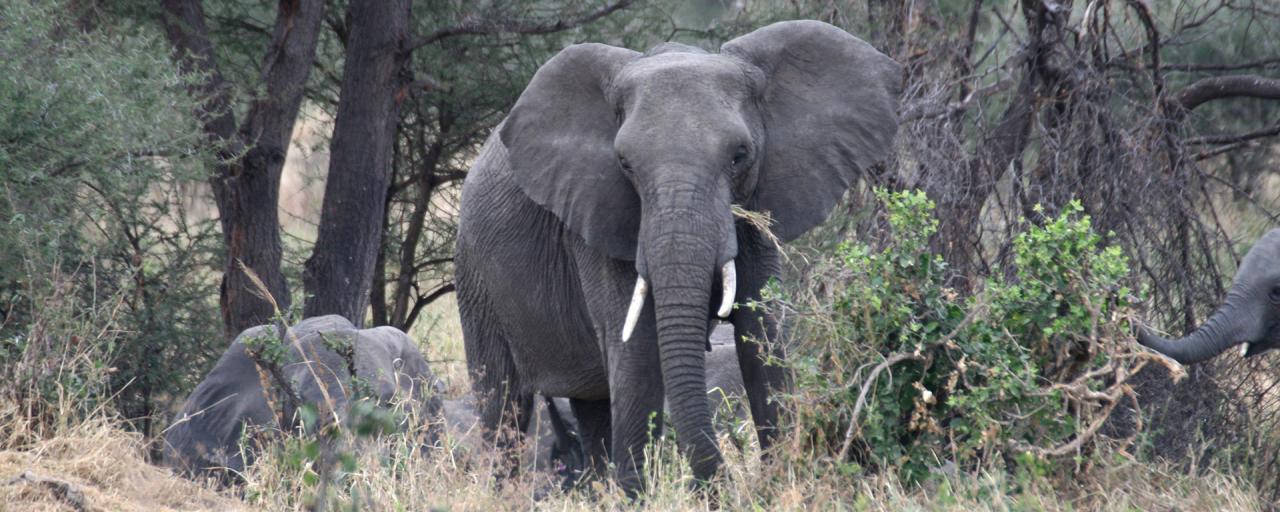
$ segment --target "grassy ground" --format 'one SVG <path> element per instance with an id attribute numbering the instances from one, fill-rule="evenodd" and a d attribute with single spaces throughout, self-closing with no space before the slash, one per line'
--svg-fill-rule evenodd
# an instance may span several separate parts
<path id="1" fill-rule="evenodd" d="M 440 448 L 420 449 L 409 432 L 345 449 L 356 457 L 354 470 L 330 489 L 329 505 L 340 509 L 389 510 L 608 510 L 638 508 L 658 510 L 1061 510 L 1264 510 L 1250 485 L 1233 476 L 1210 472 L 1192 478 L 1166 466 L 1137 462 L 1123 453 L 1096 459 L 1109 461 L 1062 479 L 1018 479 L 1001 472 L 940 476 L 924 485 L 906 485 L 889 475 L 842 474 L 806 457 L 789 439 L 769 462 L 762 462 L 750 443 L 741 451 L 725 436 L 720 443 L 726 457 L 722 478 L 701 492 L 691 487 L 692 478 L 670 442 L 659 442 L 649 470 L 650 491 L 639 508 L 607 481 L 597 481 L 569 494 L 560 492 L 553 475 L 527 472 L 511 479 L 495 479 L 499 460 L 491 451 L 470 451 L 448 437 Z M 9 402 L 0 403 L 0 510 L 299 510 L 315 502 L 319 486 L 305 477 L 312 465 L 288 450 L 268 453 L 244 475 L 247 484 L 238 491 L 222 491 L 172 475 L 168 470 L 147 463 L 148 445 L 106 412 L 63 415 L 41 434 L 32 434 L 30 413 Z M 413 334 L 427 346 L 427 356 L 453 396 L 465 389 L 465 367 L 452 303 L 435 304 L 427 321 Z"/>
<path id="2" fill-rule="evenodd" d="M 690 490 L 689 477 L 668 445 L 657 448 L 661 453 L 649 473 L 654 485 L 642 508 L 657 510 L 1051 510 L 1262 510 L 1262 506 L 1244 483 L 1216 473 L 1190 478 L 1164 468 L 1124 460 L 1092 470 L 1066 488 L 1056 488 L 1042 480 L 1015 484 L 997 473 L 951 477 L 923 486 L 906 486 L 888 476 L 838 476 L 817 474 L 810 465 L 780 460 L 766 465 L 726 444 L 725 477 L 705 492 Z M 0 488 L 0 510 L 76 510 L 75 502 L 90 510 L 299 510 L 315 496 L 315 490 L 271 455 L 249 472 L 242 496 L 183 480 L 145 462 L 143 441 L 109 421 L 96 420 L 66 427 L 62 434 L 36 444 L 0 450 L 0 473 L 8 482 Z M 562 495 L 546 475 L 525 474 L 503 483 L 491 478 L 494 460 L 480 456 L 468 457 L 447 448 L 383 458 L 378 454 L 405 450 L 402 441 L 384 439 L 381 450 L 362 450 L 359 466 L 330 504 L 372 510 L 580 510 L 633 508 L 614 487 L 596 482 L 585 491 Z M 25 472 L 50 484 L 8 480 Z M 70 499 L 56 492 L 64 484 L 71 489 Z"/>

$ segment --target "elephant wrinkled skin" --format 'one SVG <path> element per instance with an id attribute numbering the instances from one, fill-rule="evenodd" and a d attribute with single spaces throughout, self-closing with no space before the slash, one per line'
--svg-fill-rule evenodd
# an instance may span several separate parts
<path id="1" fill-rule="evenodd" d="M 437 416 L 441 408 L 437 382 L 415 344 L 405 333 L 389 326 L 358 330 L 342 316 L 331 315 L 306 319 L 290 329 L 290 343 L 296 336 L 297 344 L 292 345 L 283 370 L 304 403 L 315 404 L 323 411 L 327 410 L 325 392 L 330 396 L 340 419 L 345 416 L 353 385 L 346 360 L 331 349 L 326 341 L 344 340 L 353 343 L 356 379 L 369 387 L 371 396 L 383 405 L 401 404 L 412 413 L 408 417 L 426 421 Z M 245 341 L 257 338 L 277 336 L 274 326 L 259 326 L 248 329 L 239 335 L 186 401 L 164 436 L 163 456 L 165 463 L 187 475 L 213 475 L 228 483 L 251 462 L 256 448 L 253 437 L 248 435 L 249 445 L 242 454 L 241 440 L 246 430 L 277 427 L 277 420 L 267 401 L 256 365 L 247 354 Z M 293 418 L 293 411 L 285 411 L 285 418 Z"/>
<path id="2" fill-rule="evenodd" d="M 719 54 L 668 42 L 643 53 L 601 44 L 570 45 L 540 68 L 509 114 L 487 141 L 464 184 L 455 261 L 458 299 L 468 363 L 483 422 L 489 432 L 523 431 L 536 393 L 569 398 L 594 470 L 602 471 L 611 457 L 621 484 L 630 492 L 639 489 L 644 445 L 660 426 L 664 400 L 668 402 L 679 445 L 700 481 L 714 476 L 721 461 L 705 393 L 708 330 L 713 312 L 733 323 L 739 365 L 760 444 L 767 448 L 776 434 L 777 406 L 768 400 L 770 390 L 786 387 L 787 376 L 779 367 L 764 364 L 761 346 L 742 339 L 778 340 L 776 323 L 766 312 L 729 306 L 754 301 L 769 278 L 780 274 L 779 249 L 757 228 L 733 216 L 731 205 L 770 214 L 772 235 L 788 242 L 822 222 L 856 177 L 890 155 L 897 124 L 896 109 L 902 81 L 901 66 L 860 39 L 817 20 L 774 23 L 722 45 Z"/>

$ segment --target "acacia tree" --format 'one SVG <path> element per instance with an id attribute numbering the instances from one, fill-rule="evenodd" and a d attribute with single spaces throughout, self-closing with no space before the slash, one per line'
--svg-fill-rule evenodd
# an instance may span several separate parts
<path id="1" fill-rule="evenodd" d="M 1074 199 L 1080 199 L 1095 228 L 1126 251 L 1134 269 L 1133 289 L 1146 288 L 1151 322 L 1186 330 L 1214 303 L 1241 254 L 1235 244 L 1252 240 L 1259 228 L 1236 220 L 1248 216 L 1268 227 L 1278 221 L 1276 200 L 1243 186 L 1268 170 L 1257 162 L 1274 153 L 1280 100 L 1279 12 L 1252 2 L 1176 2 L 1158 12 L 1139 0 L 1071 2 L 981 0 L 967 3 L 868 2 L 865 13 L 874 17 L 874 26 L 866 28 L 860 10 L 845 2 L 829 2 L 819 17 L 874 36 L 874 42 L 907 66 L 897 161 L 863 179 L 895 189 L 923 188 L 938 204 L 940 227 L 932 242 L 950 265 L 951 285 L 963 291 L 987 276 L 1013 269 L 1013 239 L 1022 218 L 1041 223 Z M 1156 453 L 1183 459 L 1188 446 L 1223 448 L 1238 442 L 1246 424 L 1269 430 L 1280 420 L 1262 382 L 1271 382 L 1276 364 L 1255 360 L 1245 372 L 1235 360 L 1221 360 L 1193 371 L 1191 379 L 1174 387 L 1161 375 L 1134 379 L 1149 421 L 1157 430 Z M 874 239 L 884 232 L 873 218 L 849 216 L 842 220 L 860 237 Z M 1247 452 L 1269 455 L 1260 463 L 1275 468 L 1273 440 L 1261 434 Z M 1242 180 L 1232 160 L 1245 155 L 1256 155 Z M 1280 494 L 1271 470 L 1260 472 L 1258 482 Z M 1227 410 L 1226 403 L 1259 405 Z"/>
<path id="2" fill-rule="evenodd" d="M 331 89 L 314 91 L 315 102 L 336 110 L 335 129 L 319 234 L 305 274 L 307 301 L 304 315 L 339 314 L 359 324 L 371 308 L 374 324 L 409 328 L 429 303 L 453 291 L 451 268 L 454 186 L 464 178 L 467 162 L 518 95 L 524 83 L 544 57 L 573 39 L 556 37 L 561 34 L 583 36 L 576 32 L 589 24 L 611 20 L 626 24 L 630 17 L 611 16 L 632 4 L 634 0 L 622 0 L 582 8 L 575 2 L 518 2 L 478 7 L 468 2 L 428 2 L 423 8 L 432 15 L 410 19 L 408 3 L 371 8 L 351 3 L 346 19 L 330 16 L 326 22 L 343 46 L 345 66 L 340 80 L 332 70 L 322 71 Z M 377 29 L 377 42 L 361 39 L 360 33 Z M 387 268 L 389 249 L 394 262 Z"/>
<path id="3" fill-rule="evenodd" d="M 401 76 L 409 50 L 410 4 L 408 0 L 380 2 L 351 2 L 348 12 L 345 43 L 346 54 L 318 236 L 312 256 L 306 263 L 304 282 L 307 295 L 304 316 L 309 317 L 327 314 L 342 315 L 358 326 L 363 323 L 376 255 L 380 244 L 385 192 L 390 178 L 391 151 L 398 120 L 398 110 L 407 93 L 408 82 Z"/>
<path id="4" fill-rule="evenodd" d="M 220 290 L 220 299 L 225 335 L 231 338 L 250 326 L 267 323 L 278 310 L 287 310 L 291 301 L 281 264 L 281 238 L 277 208 L 282 170 L 314 57 L 325 6 L 323 0 L 279 1 L 274 25 L 259 72 L 264 93 L 250 100 L 243 122 L 236 123 L 232 86 L 224 77 L 208 29 L 204 10 L 200 0 L 162 0 L 161 21 L 183 72 L 197 78 L 190 91 L 203 101 L 199 114 L 208 143 L 217 150 L 220 159 L 210 179 L 220 219 L 226 255 Z M 253 282 L 254 276 L 262 281 L 274 302 L 262 294 Z"/>

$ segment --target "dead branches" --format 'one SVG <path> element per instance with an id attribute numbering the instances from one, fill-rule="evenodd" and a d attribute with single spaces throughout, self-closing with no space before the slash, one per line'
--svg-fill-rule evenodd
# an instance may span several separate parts
<path id="1" fill-rule="evenodd" d="M 1229 75 L 1205 78 L 1198 81 L 1172 95 L 1168 101 L 1170 105 L 1188 111 L 1192 110 L 1207 102 L 1220 99 L 1239 97 L 1248 97 L 1280 100 L 1280 79 L 1267 78 L 1256 75 Z"/>

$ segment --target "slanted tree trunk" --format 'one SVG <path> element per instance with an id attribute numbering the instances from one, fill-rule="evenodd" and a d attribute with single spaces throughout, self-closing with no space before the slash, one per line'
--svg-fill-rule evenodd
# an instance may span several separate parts
<path id="1" fill-rule="evenodd" d="M 359 327 L 363 323 L 381 239 L 385 195 L 389 184 L 392 150 L 398 122 L 398 107 L 408 94 L 408 82 L 402 73 L 409 52 L 410 2 L 406 0 L 389 0 L 372 2 L 352 2 L 348 11 L 349 29 L 341 91 L 331 147 L 330 167 L 325 190 L 318 236 L 313 254 L 306 263 L 304 284 L 307 296 L 304 312 L 307 317 L 328 314 L 341 315 Z"/>
<path id="2" fill-rule="evenodd" d="M 200 117 L 207 139 L 217 149 L 220 162 L 210 180 L 217 205 L 227 254 L 219 296 L 225 335 L 230 339 L 248 327 L 268 323 L 277 308 L 286 311 L 291 301 L 281 268 L 281 241 L 277 209 L 282 168 L 314 58 L 324 7 L 323 0 L 280 1 L 271 40 L 261 70 L 266 93 L 251 103 L 243 124 L 238 127 L 231 107 L 230 89 L 218 67 L 199 0 L 162 0 L 162 23 L 183 72 L 203 79 L 192 87 L 192 93 L 205 100 Z M 276 303 L 264 298 L 245 269 L 258 276 Z"/>

